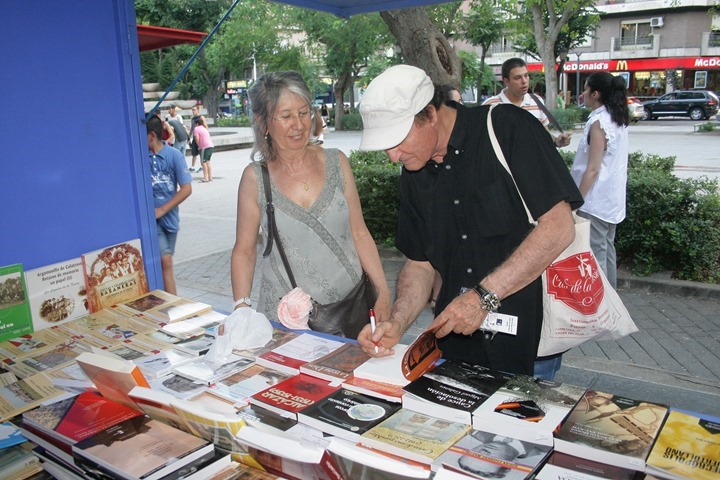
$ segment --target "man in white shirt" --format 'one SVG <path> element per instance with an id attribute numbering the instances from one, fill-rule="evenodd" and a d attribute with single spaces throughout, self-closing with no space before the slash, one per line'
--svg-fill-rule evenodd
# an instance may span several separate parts
<path id="1" fill-rule="evenodd" d="M 497 103 L 513 104 L 529 112 L 539 120 L 547 129 L 549 125 L 548 118 L 529 93 L 529 74 L 525 61 L 519 58 L 512 58 L 505 61 L 502 66 L 501 74 L 505 87 L 499 95 L 492 96 L 485 101 L 482 105 L 489 105 Z M 557 147 L 564 147 L 570 144 L 571 133 L 563 133 L 553 138 L 554 142 Z"/>

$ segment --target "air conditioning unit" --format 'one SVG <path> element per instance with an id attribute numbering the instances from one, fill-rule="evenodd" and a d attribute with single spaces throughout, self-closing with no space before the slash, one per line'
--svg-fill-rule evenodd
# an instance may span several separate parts
<path id="1" fill-rule="evenodd" d="M 664 24 L 663 17 L 652 17 L 650 23 L 652 28 L 662 27 Z"/>

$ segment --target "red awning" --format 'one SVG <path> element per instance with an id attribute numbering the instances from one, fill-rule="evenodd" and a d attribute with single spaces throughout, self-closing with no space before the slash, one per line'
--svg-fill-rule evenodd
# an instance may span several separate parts
<path id="1" fill-rule="evenodd" d="M 139 49 L 141 51 L 153 50 L 180 44 L 198 44 L 202 42 L 207 33 L 144 25 L 137 25 Z"/>

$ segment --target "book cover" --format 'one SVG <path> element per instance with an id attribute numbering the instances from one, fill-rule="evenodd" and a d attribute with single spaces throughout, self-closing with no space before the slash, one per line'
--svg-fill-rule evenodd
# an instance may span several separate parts
<path id="1" fill-rule="evenodd" d="M 156 321 L 162 324 L 169 324 L 187 319 L 196 316 L 205 314 L 212 311 L 212 306 L 202 302 L 198 302 L 185 298 L 180 299 L 167 305 L 146 312 L 142 315 L 151 317 Z"/>
<path id="2" fill-rule="evenodd" d="M 23 274 L 23 268 L 21 264 L 14 264 L 0 267 L 0 341 L 19 337 L 33 331 L 32 321 L 28 297 Z"/>
<path id="3" fill-rule="evenodd" d="M 268 343 L 261 347 L 254 348 L 234 351 L 233 353 L 241 356 L 256 357 L 277 347 L 299 336 L 300 334 L 293 331 L 279 329 L 273 327 L 272 337 Z"/>
<path id="4" fill-rule="evenodd" d="M 98 312 L 80 317 L 64 324 L 61 329 L 71 332 L 76 335 L 91 335 L 109 340 L 115 343 L 122 341 L 137 335 L 153 331 L 155 327 L 134 320 L 130 317 L 121 317 L 115 314 L 109 309 L 104 309 Z"/>
<path id="5" fill-rule="evenodd" d="M 217 395 L 221 396 L 237 403 L 245 404 L 249 397 L 260 391 L 272 386 L 290 377 L 289 375 L 255 364 L 232 375 L 210 385 L 211 391 Z"/>
<path id="6" fill-rule="evenodd" d="M 432 473 L 428 465 L 412 461 L 374 449 L 369 448 L 334 436 L 329 443 L 327 449 L 345 479 L 391 480 L 428 479 Z"/>
<path id="7" fill-rule="evenodd" d="M 354 370 L 355 377 L 403 386 L 418 378 L 433 367 L 440 358 L 442 353 L 439 349 L 434 331 L 425 331 L 417 337 L 413 343 L 409 345 L 398 344 L 393 347 L 395 353 L 391 356 L 371 358 Z"/>
<path id="8" fill-rule="evenodd" d="M 91 472 L 96 471 L 122 479 L 130 479 L 157 480 L 193 462 L 206 460 L 214 455 L 214 446 L 207 441 L 146 417 L 137 417 L 122 422 L 73 445 L 72 449 L 76 464 Z"/>
<path id="9" fill-rule="evenodd" d="M 406 394 L 402 397 L 403 407 L 412 410 L 432 416 L 468 424 L 472 424 L 472 415 L 483 402 L 496 392 L 510 379 L 512 375 L 500 373 L 478 365 L 474 365 L 456 360 L 448 359 L 404 387 Z"/>
<path id="10" fill-rule="evenodd" d="M 197 359 L 196 355 L 183 352 L 173 349 L 168 349 L 155 354 L 139 359 L 133 361 L 147 378 L 154 379 L 173 373 L 173 369 L 179 366 Z"/>
<path id="11" fill-rule="evenodd" d="M 167 306 L 182 299 L 180 297 L 159 289 L 156 289 L 116 303 L 113 307 L 114 310 L 125 315 L 142 317 L 147 313 Z"/>
<path id="12" fill-rule="evenodd" d="M 645 470 L 645 461 L 667 413 L 667 406 L 646 401 L 641 401 L 589 389 L 572 410 L 557 433 L 555 439 L 555 449 L 561 452 L 626 468 L 641 471 Z"/>
<path id="13" fill-rule="evenodd" d="M 442 465 L 448 466 L 463 472 L 471 478 L 503 478 L 507 480 L 523 480 L 529 477 L 545 459 L 551 451 L 553 447 L 525 441 L 515 438 L 496 434 L 480 430 L 473 430 L 462 438 L 443 453 L 434 461 L 432 467 L 436 470 Z"/>
<path id="14" fill-rule="evenodd" d="M 195 381 L 209 385 L 245 369 L 254 364 L 254 359 L 246 357 L 242 357 L 232 354 L 229 355 L 226 364 L 218 365 L 208 360 L 204 357 L 197 358 L 196 360 L 173 368 L 173 373 L 180 375 Z"/>
<path id="15" fill-rule="evenodd" d="M 331 386 L 327 381 L 303 374 L 298 374 L 257 393 L 250 397 L 250 403 L 274 411 L 280 415 L 292 418 L 297 418 L 297 413 L 331 394 L 340 388 L 339 386 Z"/>
<path id="16" fill-rule="evenodd" d="M 141 243 L 139 239 L 135 239 L 81 255 L 89 310 L 92 314 L 102 309 L 147 293 L 149 289 L 143 263 Z"/>
<path id="17" fill-rule="evenodd" d="M 246 426 L 244 419 L 238 416 L 235 408 L 231 405 L 224 409 L 219 408 L 217 404 L 212 408 L 205 402 L 196 402 L 184 400 L 176 400 L 170 403 L 191 433 L 212 443 L 226 452 L 241 453 L 247 452 L 245 447 L 237 441 L 236 436 L 239 431 Z"/>
<path id="18" fill-rule="evenodd" d="M 186 338 L 174 344 L 172 348 L 182 351 L 182 352 L 199 356 L 206 354 L 216 339 L 209 335 L 202 335 L 197 337 Z"/>
<path id="19" fill-rule="evenodd" d="M 271 433 L 285 432 L 294 427 L 298 424 L 297 420 L 279 415 L 273 411 L 254 405 L 248 405 L 238 410 L 237 415 L 244 420 L 246 424 L 258 429 L 270 431 Z"/>
<path id="20" fill-rule="evenodd" d="M 256 362 L 261 365 L 278 370 L 293 375 L 299 373 L 299 367 L 304 364 L 317 359 L 335 350 L 344 344 L 341 342 L 310 334 L 300 334 L 300 335 L 256 357 Z"/>
<path id="21" fill-rule="evenodd" d="M 161 327 L 162 331 L 170 335 L 182 338 L 189 338 L 209 334 L 214 335 L 214 328 L 222 323 L 227 316 L 213 310 L 204 314 L 195 316 L 173 323 L 166 324 Z"/>
<path id="22" fill-rule="evenodd" d="M 121 359 L 117 359 L 104 355 L 88 352 L 79 356 L 76 360 L 85 373 L 93 382 L 98 391 L 105 397 L 132 408 L 137 407 L 133 401 L 129 398 L 128 393 L 136 386 L 150 387 L 147 380 L 138 367 L 131 362 Z"/>
<path id="23" fill-rule="evenodd" d="M 390 401 L 400 403 L 405 392 L 401 386 L 393 384 L 380 382 L 368 379 L 352 376 L 342 383 L 343 388 Z"/>
<path id="24" fill-rule="evenodd" d="M 183 399 L 190 399 L 208 388 L 208 386 L 175 374 L 171 374 L 157 379 L 153 379 L 149 381 L 150 385 L 152 389 L 164 392 L 171 395 L 176 398 Z"/>
<path id="25" fill-rule="evenodd" d="M 0 471 L 5 479 L 22 479 L 27 478 L 36 473 L 42 471 L 42 467 L 38 458 L 28 449 L 21 445 L 16 445 L 0 451 Z"/>
<path id="26" fill-rule="evenodd" d="M 16 426 L 12 423 L 7 421 L 0 423 L 0 449 L 2 449 L 25 442 L 26 440 L 22 435 Z"/>
<path id="27" fill-rule="evenodd" d="M 18 377 L 23 378 L 42 372 L 60 367 L 72 362 L 81 354 L 90 351 L 92 347 L 87 343 L 82 341 L 82 336 L 76 336 L 53 346 L 49 349 L 25 357 L 21 357 L 16 360 L 10 359 L 5 359 L 4 363 L 4 367 L 8 370 L 16 374 Z"/>
<path id="28" fill-rule="evenodd" d="M 543 380 L 530 376 L 517 374 L 511 377 L 504 386 L 478 407 L 473 416 L 473 425 L 478 428 L 500 434 L 509 432 L 518 438 L 547 445 L 553 445 L 553 433 L 586 391 L 585 388 L 569 384 Z"/>
<path id="29" fill-rule="evenodd" d="M 361 435 L 360 443 L 369 447 L 381 450 L 422 463 L 430 464 L 441 454 L 454 444 L 470 430 L 470 426 L 463 424 L 429 416 L 405 409 L 400 410 L 367 432 Z"/>
<path id="30" fill-rule="evenodd" d="M 81 440 L 109 427 L 128 419 L 143 415 L 139 411 L 108 399 L 96 393 L 90 391 L 52 403 L 42 405 L 23 414 L 23 421 L 67 443 L 71 444 Z"/>
<path id="31" fill-rule="evenodd" d="M 374 398 L 355 392 L 343 389 L 339 389 L 325 398 L 298 412 L 298 421 L 332 435 L 352 441 L 357 441 L 359 436 L 381 422 L 400 409 L 399 404 Z"/>
<path id="32" fill-rule="evenodd" d="M 51 380 L 42 374 L 38 374 L 4 385 L 0 385 L 0 422 L 6 421 L 47 401 L 66 393 L 66 392 L 52 385 Z"/>
<path id="33" fill-rule="evenodd" d="M 86 289 L 82 266 L 82 261 L 80 257 L 26 271 L 25 276 L 34 331 L 36 331 L 73 320 L 89 313 Z"/>
<path id="34" fill-rule="evenodd" d="M 643 480 L 644 475 L 639 471 L 619 467 L 565 454 L 560 452 L 554 451 L 550 455 L 547 461 L 540 469 L 535 478 L 541 480 Z"/>
<path id="35" fill-rule="evenodd" d="M 0 342 L 0 354 L 6 357 L 15 359 L 48 350 L 57 344 L 62 342 L 64 338 L 62 334 L 52 329 L 44 329 L 35 332 L 29 333 L 10 339 Z"/>
<path id="36" fill-rule="evenodd" d="M 691 478 L 701 480 L 717 479 L 720 474 L 720 418 L 704 414 L 676 409 L 671 409 L 647 459 L 646 472 L 662 478 L 675 479 Z"/>
<path id="37" fill-rule="evenodd" d="M 351 343 L 346 343 L 337 349 L 317 359 L 300 366 L 299 368 L 300 372 L 333 382 L 341 382 L 346 380 L 352 376 L 355 369 L 370 358 L 357 344 Z"/>
<path id="38" fill-rule="evenodd" d="M 169 393 L 146 387 L 136 386 L 127 393 L 129 397 L 145 415 L 153 419 L 185 431 L 190 431 L 171 404 L 178 399 Z"/>

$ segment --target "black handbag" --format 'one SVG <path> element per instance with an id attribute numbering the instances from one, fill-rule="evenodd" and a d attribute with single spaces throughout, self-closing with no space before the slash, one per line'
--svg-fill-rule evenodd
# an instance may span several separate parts
<path id="1" fill-rule="evenodd" d="M 344 299 L 330 304 L 321 304 L 313 300 L 313 308 L 310 314 L 308 324 L 312 330 L 355 339 L 363 328 L 369 323 L 369 310 L 374 306 L 377 296 L 373 285 L 367 273 L 363 271 L 360 281 L 353 288 Z M 274 240 L 277 244 L 277 249 L 287 273 L 290 282 L 293 288 L 297 287 L 293 274 L 279 237 L 275 221 L 270 183 L 269 172 L 266 164 L 261 164 L 263 182 L 266 199 L 266 209 L 268 229 L 267 243 L 262 257 L 268 257 L 272 250 Z"/>

